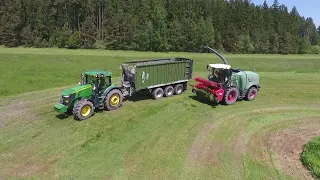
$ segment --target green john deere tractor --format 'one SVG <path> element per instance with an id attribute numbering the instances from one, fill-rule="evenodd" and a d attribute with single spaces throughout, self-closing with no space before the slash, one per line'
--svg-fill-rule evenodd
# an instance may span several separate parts
<path id="1" fill-rule="evenodd" d="M 239 69 L 233 69 L 228 63 L 224 57 L 220 55 L 217 51 L 209 47 L 205 47 L 217 55 L 223 60 L 224 64 L 208 64 L 207 69 L 209 72 L 208 79 L 205 79 L 198 77 L 194 79 L 199 83 L 194 85 L 191 92 L 196 93 L 198 98 L 204 99 L 208 99 L 216 104 L 220 103 L 227 105 L 231 105 L 235 103 L 238 99 L 242 99 L 250 101 L 254 101 L 260 88 L 259 81 L 259 74 L 251 71 L 246 71 Z"/>
<path id="2" fill-rule="evenodd" d="M 87 71 L 81 74 L 81 81 L 78 86 L 68 89 L 62 92 L 62 96 L 59 103 L 54 105 L 54 110 L 60 113 L 73 113 L 75 119 L 80 120 L 85 120 L 93 115 L 95 109 L 104 108 L 107 110 L 114 110 L 118 108 L 122 103 L 123 95 L 119 87 L 112 83 L 111 79 L 112 73 L 105 71 Z"/>

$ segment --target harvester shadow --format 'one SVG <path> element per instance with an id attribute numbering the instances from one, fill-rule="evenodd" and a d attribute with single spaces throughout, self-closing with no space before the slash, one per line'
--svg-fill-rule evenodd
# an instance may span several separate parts
<path id="1" fill-rule="evenodd" d="M 216 104 L 212 102 L 211 101 L 206 99 L 200 98 L 194 95 L 194 96 L 191 95 L 188 97 L 194 100 L 204 104 L 209 105 L 213 108 L 217 108 L 218 104 Z"/>

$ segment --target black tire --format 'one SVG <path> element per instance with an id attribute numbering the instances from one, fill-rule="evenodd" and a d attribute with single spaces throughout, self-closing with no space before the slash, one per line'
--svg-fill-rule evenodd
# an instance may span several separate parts
<path id="1" fill-rule="evenodd" d="M 152 93 L 152 97 L 156 100 L 161 99 L 162 98 L 164 94 L 164 90 L 161 88 L 156 88 Z"/>
<path id="2" fill-rule="evenodd" d="M 81 120 L 81 121 L 89 118 L 93 115 L 94 111 L 94 107 L 93 103 L 85 99 L 81 99 L 83 100 L 78 101 L 75 105 L 73 109 L 73 114 L 76 120 Z"/>
<path id="3" fill-rule="evenodd" d="M 251 101 L 255 100 L 255 99 L 257 95 L 258 91 L 256 87 L 251 87 L 248 91 L 245 97 L 246 100 Z"/>
<path id="4" fill-rule="evenodd" d="M 174 95 L 174 91 L 175 92 L 173 87 L 171 86 L 167 86 L 164 90 L 164 96 L 166 97 L 170 97 Z"/>
<path id="5" fill-rule="evenodd" d="M 224 95 L 223 100 L 223 104 L 228 105 L 232 105 L 237 101 L 239 94 L 239 92 L 237 88 L 233 87 L 232 87 L 228 89 L 227 89 Z"/>
<path id="6" fill-rule="evenodd" d="M 174 88 L 174 93 L 175 95 L 179 95 L 183 93 L 183 85 L 181 84 L 177 84 Z"/>
<path id="7" fill-rule="evenodd" d="M 67 116 L 72 115 L 73 115 L 73 109 L 68 109 L 66 113 L 66 115 L 69 115 Z"/>
<path id="8" fill-rule="evenodd" d="M 121 91 L 117 89 L 113 89 L 115 90 L 111 90 L 107 95 L 104 101 L 104 106 L 105 110 L 107 110 L 111 111 L 117 109 L 121 106 L 123 99 L 123 95 Z"/>

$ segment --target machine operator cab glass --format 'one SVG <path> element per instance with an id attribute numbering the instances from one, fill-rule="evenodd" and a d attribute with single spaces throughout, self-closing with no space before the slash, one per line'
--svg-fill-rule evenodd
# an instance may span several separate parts
<path id="1" fill-rule="evenodd" d="M 231 76 L 231 67 L 230 65 L 222 64 L 210 64 L 206 66 L 209 72 L 208 79 L 211 81 L 221 83 L 225 83 L 229 81 Z"/>
<path id="2" fill-rule="evenodd" d="M 94 91 L 98 89 L 99 91 L 111 85 L 111 73 L 102 71 L 100 72 L 96 72 L 98 71 L 90 72 L 90 71 L 81 74 L 81 82 L 79 82 L 79 85 L 90 84 L 94 87 L 93 88 Z"/>

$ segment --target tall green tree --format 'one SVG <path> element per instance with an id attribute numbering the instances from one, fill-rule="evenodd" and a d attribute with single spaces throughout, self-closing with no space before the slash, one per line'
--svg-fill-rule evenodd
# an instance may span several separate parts
<path id="1" fill-rule="evenodd" d="M 311 17 L 303 18 L 294 6 L 289 13 L 287 6 L 280 4 L 278 0 L 274 0 L 269 6 L 266 0 L 260 5 L 255 4 L 248 0 L 199 0 L 195 1 L 181 0 L 9 0 L 1 0 L 0 5 L 0 44 L 10 47 L 22 46 L 37 47 L 88 48 L 97 47 L 111 49 L 157 51 L 180 51 L 197 52 L 202 51 L 202 45 L 209 45 L 220 51 L 224 51 L 232 53 L 297 53 L 316 52 L 310 46 L 320 44 L 320 34 Z"/>

